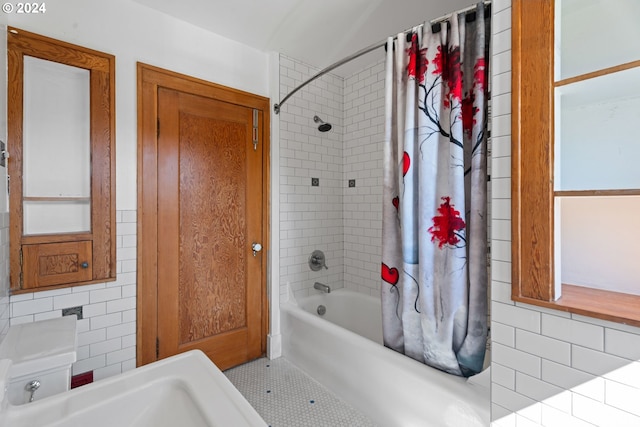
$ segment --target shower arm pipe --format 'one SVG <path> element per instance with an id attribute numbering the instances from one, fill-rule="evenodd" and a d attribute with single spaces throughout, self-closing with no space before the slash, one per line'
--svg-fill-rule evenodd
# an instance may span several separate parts
<path id="1" fill-rule="evenodd" d="M 282 106 L 287 100 L 301 89 L 325 74 L 346 63 L 361 56 L 386 45 L 387 40 L 386 40 L 373 44 L 354 53 L 321 70 L 316 74 L 296 87 L 290 92 L 278 103 L 274 103 L 274 111 L 276 115 L 278 115 Z M 452 16 L 455 14 L 462 14 L 473 10 L 478 6 L 476 4 L 460 10 L 443 16 L 430 21 L 431 25 L 448 20 Z M 485 6 L 491 4 L 491 0 L 487 0 L 483 2 Z M 405 30 L 404 33 L 405 33 L 412 30 Z"/>

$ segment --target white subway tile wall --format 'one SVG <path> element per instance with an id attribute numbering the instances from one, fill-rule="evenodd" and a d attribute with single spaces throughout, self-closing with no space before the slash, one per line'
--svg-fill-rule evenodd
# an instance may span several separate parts
<path id="1" fill-rule="evenodd" d="M 94 370 L 94 381 L 136 368 L 136 211 L 116 211 L 116 221 L 117 281 L 55 290 L 16 295 L 8 298 L 9 303 L 10 325 L 25 323 L 62 316 L 62 309 L 82 305 L 84 318 L 78 321 L 78 348 L 77 361 L 72 368 L 72 375 Z M 0 230 L 0 250 L 8 252 L 8 244 L 4 224 L 8 224 L 8 217 Z M 0 264 L 1 279 L 5 277 L 6 265 Z M 8 260 L 8 256 L 0 259 Z"/>
<path id="2" fill-rule="evenodd" d="M 510 197 L 511 125 L 511 0 L 493 0 L 492 8 L 493 48 L 492 77 L 492 185 L 492 328 L 492 426 L 640 426 L 640 410 L 637 403 L 640 399 L 640 329 L 624 325 L 513 302 L 510 297 L 511 287 L 511 231 Z"/>
<path id="3" fill-rule="evenodd" d="M 282 107 L 279 118 L 280 128 L 280 189 L 280 293 L 285 293 L 287 283 L 295 295 L 305 296 L 314 291 L 313 286 L 316 280 L 334 288 L 343 288 L 343 168 L 342 164 L 343 104 L 343 79 L 329 73 L 311 83 L 293 96 Z M 280 59 L 280 100 L 300 84 L 320 70 L 282 55 Z M 325 253 L 327 269 L 312 271 L 307 263 L 313 250 L 321 250 Z M 320 132 L 314 120 L 315 115 L 333 126 L 329 132 Z M 312 178 L 319 178 L 319 186 L 312 186 Z"/>
<path id="4" fill-rule="evenodd" d="M 382 219 L 382 180 L 384 129 L 384 111 L 385 95 L 384 91 L 385 73 L 385 64 L 383 54 L 381 59 L 376 63 L 345 79 L 344 86 L 344 176 L 344 259 L 345 264 L 344 283 L 346 288 L 375 296 L 380 294 L 380 274 Z M 349 187 L 349 180 L 355 180 L 355 187 Z"/>
<path id="5" fill-rule="evenodd" d="M 287 101 L 280 114 L 280 199 L 281 295 L 285 292 L 288 283 L 295 295 L 305 296 L 312 292 L 314 282 L 319 281 L 336 288 L 344 287 L 375 296 L 379 295 L 379 263 L 381 252 L 382 144 L 384 133 L 384 59 L 345 79 L 335 75 L 328 74 L 311 83 Z M 293 59 L 280 55 L 280 92 L 281 98 L 319 70 Z M 307 265 L 309 254 L 315 249 L 324 250 L 329 269 L 313 273 Z M 315 114 L 333 125 L 332 131 L 320 134 L 313 120 Z M 321 178 L 319 187 L 311 187 L 311 177 Z M 349 187 L 349 180 L 355 180 L 355 187 Z"/>

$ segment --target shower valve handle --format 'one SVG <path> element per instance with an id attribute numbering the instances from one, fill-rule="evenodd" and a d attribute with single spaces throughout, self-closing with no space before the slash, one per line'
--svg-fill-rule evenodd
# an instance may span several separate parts
<path id="1" fill-rule="evenodd" d="M 326 269 L 328 269 L 328 267 L 322 258 L 320 258 L 312 257 L 311 261 L 313 264 L 317 264 Z"/>
<path id="2" fill-rule="evenodd" d="M 314 250 L 310 256 L 308 262 L 309 266 L 312 271 L 320 271 L 323 267 L 328 270 L 328 266 L 326 264 L 325 256 L 323 252 L 319 250 Z"/>

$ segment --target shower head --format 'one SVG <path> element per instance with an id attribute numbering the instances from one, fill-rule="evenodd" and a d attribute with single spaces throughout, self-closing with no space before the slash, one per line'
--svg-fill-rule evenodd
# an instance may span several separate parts
<path id="1" fill-rule="evenodd" d="M 325 132 L 329 131 L 332 127 L 333 126 L 329 123 L 327 123 L 325 122 L 316 115 L 313 119 L 315 123 L 320 123 L 319 127 L 318 125 L 318 130 L 321 132 Z"/>

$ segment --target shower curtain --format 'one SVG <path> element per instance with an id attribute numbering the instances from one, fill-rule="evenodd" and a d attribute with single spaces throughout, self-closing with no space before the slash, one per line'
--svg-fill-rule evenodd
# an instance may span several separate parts
<path id="1" fill-rule="evenodd" d="M 387 42 L 384 162 L 383 170 L 382 293 L 384 342 L 386 346 L 424 363 L 452 374 L 468 377 L 482 371 L 487 335 L 487 136 L 488 22 L 484 18 L 484 5 L 478 4 L 474 20 L 454 13 L 448 23 L 441 23 L 438 33 L 428 25 L 416 27 L 410 35 L 401 34 Z"/>

